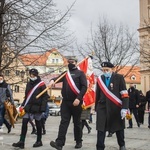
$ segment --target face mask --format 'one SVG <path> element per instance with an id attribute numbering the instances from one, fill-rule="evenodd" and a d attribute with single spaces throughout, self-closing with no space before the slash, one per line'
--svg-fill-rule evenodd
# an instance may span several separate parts
<path id="1" fill-rule="evenodd" d="M 106 77 L 111 77 L 111 74 L 113 73 L 109 72 L 105 72 L 104 75 Z"/>
<path id="2" fill-rule="evenodd" d="M 37 77 L 32 77 L 34 78 L 30 77 L 31 80 L 33 81 L 37 80 Z"/>
<path id="3" fill-rule="evenodd" d="M 0 83 L 3 83 L 3 80 L 1 80 Z"/>
<path id="4" fill-rule="evenodd" d="M 72 70 L 76 68 L 75 64 L 69 63 L 68 66 L 69 70 Z"/>

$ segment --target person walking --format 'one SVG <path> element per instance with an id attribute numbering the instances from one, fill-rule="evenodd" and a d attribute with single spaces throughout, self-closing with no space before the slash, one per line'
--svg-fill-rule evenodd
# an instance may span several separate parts
<path id="1" fill-rule="evenodd" d="M 46 131 L 45 124 L 49 114 L 49 105 L 47 103 L 46 107 L 46 111 L 42 113 L 41 124 L 42 122 L 42 134 L 45 135 L 46 133 Z"/>
<path id="2" fill-rule="evenodd" d="M 97 141 L 96 146 L 96 150 L 104 150 L 105 148 L 105 142 L 106 132 L 109 131 L 116 133 L 117 141 L 119 146 L 119 150 L 126 150 L 125 143 L 124 135 L 125 123 L 125 119 L 124 119 L 128 111 L 129 100 L 128 91 L 127 92 L 125 81 L 122 75 L 113 72 L 114 65 L 112 63 L 108 62 L 103 62 L 101 65 L 103 73 L 103 75 L 102 75 L 97 78 L 96 91 L 96 100 L 95 104 L 96 118 Z"/>
<path id="3" fill-rule="evenodd" d="M 148 127 L 150 130 L 150 90 L 146 92 L 146 99 L 148 103 L 147 108 L 148 106 L 148 114 L 149 112 L 148 121 Z"/>
<path id="4" fill-rule="evenodd" d="M 8 100 L 12 103 L 11 104 L 15 105 L 14 104 L 14 102 L 11 89 L 10 88 L 9 83 L 8 85 L 4 79 L 4 77 L 1 73 L 0 75 L 0 128 L 2 128 L 3 123 L 4 123 L 8 130 L 8 133 L 12 132 L 11 131 L 11 127 L 12 127 L 10 123 L 9 123 L 5 117 L 5 110 L 6 112 L 5 108 L 4 103 L 7 99 Z"/>
<path id="5" fill-rule="evenodd" d="M 84 125 L 87 129 L 88 131 L 88 135 L 90 133 L 92 128 L 90 127 L 87 121 L 88 119 L 89 121 L 90 116 L 91 108 L 86 108 L 88 109 L 83 109 L 82 112 L 81 116 L 82 126 L 82 134 L 83 132 Z"/>
<path id="6" fill-rule="evenodd" d="M 139 122 L 140 124 L 144 124 L 144 120 L 145 110 L 146 102 L 147 104 L 146 98 L 140 89 L 139 94 L 140 97 L 139 98 L 139 103 L 138 112 Z"/>
<path id="7" fill-rule="evenodd" d="M 45 83 L 42 81 L 38 74 L 38 70 L 33 68 L 29 72 L 30 77 L 30 81 L 27 83 L 25 93 L 25 98 L 22 104 L 22 106 L 26 112 L 24 116 L 23 115 L 22 124 L 21 133 L 19 142 L 15 143 L 12 144 L 13 148 L 14 147 L 24 148 L 25 146 L 25 140 L 27 132 L 27 126 L 29 121 L 34 119 L 37 131 L 37 137 L 36 141 L 33 145 L 33 147 L 39 147 L 43 145 L 42 142 L 42 127 L 41 123 L 42 113 L 46 111 L 46 106 L 48 98 L 47 92 L 45 92 L 42 96 L 37 99 L 36 98 L 37 95 L 43 91 L 46 87 Z"/>
<path id="8" fill-rule="evenodd" d="M 68 69 L 69 69 L 66 73 L 58 82 L 63 82 L 62 91 L 62 97 L 63 97 L 61 105 L 61 121 L 59 127 L 58 135 L 55 141 L 51 141 L 50 144 L 52 147 L 58 150 L 62 150 L 63 146 L 65 145 L 66 137 L 67 130 L 71 119 L 71 117 L 73 117 L 74 129 L 74 139 L 76 142 L 75 148 L 81 148 L 82 146 L 82 134 L 81 121 L 82 105 L 83 101 L 83 97 L 86 92 L 87 88 L 87 82 L 86 77 L 83 71 L 79 70 L 77 67 L 77 60 L 74 58 L 70 58 L 68 61 Z M 59 77 L 52 79 L 49 86 L 54 85 L 54 83 L 60 76 Z"/>
<path id="9" fill-rule="evenodd" d="M 138 127 L 140 127 L 140 124 L 138 114 L 139 102 L 140 96 L 139 95 L 139 91 L 135 88 L 133 83 L 130 83 L 130 88 L 128 89 L 129 97 L 129 109 L 132 116 L 133 113 L 134 116 Z M 129 126 L 126 128 L 132 128 L 133 126 L 132 118 L 130 119 L 129 120 Z"/>

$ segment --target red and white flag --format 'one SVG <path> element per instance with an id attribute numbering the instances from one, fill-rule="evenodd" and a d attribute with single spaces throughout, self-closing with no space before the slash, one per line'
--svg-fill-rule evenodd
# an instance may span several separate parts
<path id="1" fill-rule="evenodd" d="M 88 57 L 86 58 L 82 61 L 79 63 L 78 68 L 84 72 L 86 76 L 88 85 L 88 88 L 86 93 L 83 98 L 84 104 L 83 102 L 83 106 L 85 109 L 92 106 L 95 102 L 95 79 L 93 69 L 92 61 L 91 57 Z"/>

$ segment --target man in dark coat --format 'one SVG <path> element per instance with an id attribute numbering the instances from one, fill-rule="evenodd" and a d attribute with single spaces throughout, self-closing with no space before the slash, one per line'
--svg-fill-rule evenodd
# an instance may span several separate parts
<path id="1" fill-rule="evenodd" d="M 150 91 L 149 89 L 146 93 L 146 99 L 148 103 L 148 109 L 149 113 L 148 122 L 148 127 L 150 130 Z"/>
<path id="2" fill-rule="evenodd" d="M 129 105 L 130 113 L 134 115 L 136 122 L 138 127 L 140 127 L 139 119 L 138 115 L 138 111 L 140 98 L 139 91 L 135 88 L 133 83 L 131 83 L 130 86 L 129 90 L 128 88 L 129 100 Z M 129 121 L 129 127 L 126 128 L 132 128 L 133 126 L 132 117 Z"/>
<path id="3" fill-rule="evenodd" d="M 114 65 L 109 62 L 104 62 L 100 65 L 102 66 L 102 70 L 104 74 L 99 77 L 98 77 L 97 81 L 96 92 L 96 101 L 95 108 L 97 116 L 96 119 L 97 138 L 97 142 L 96 146 L 97 150 L 104 150 L 105 146 L 105 143 L 104 143 L 106 135 L 106 131 L 110 131 L 114 133 L 116 132 L 117 140 L 120 150 L 126 150 L 125 145 L 124 137 L 125 119 L 124 119 L 127 113 L 128 105 L 129 101 L 128 97 L 128 93 L 126 89 L 126 85 L 123 76 L 119 74 L 113 73 L 113 69 Z"/>
<path id="4" fill-rule="evenodd" d="M 76 142 L 75 148 L 81 148 L 82 146 L 82 138 L 81 117 L 82 109 L 83 97 L 86 92 L 87 88 L 87 82 L 86 77 L 83 71 L 79 70 L 76 65 L 77 65 L 77 60 L 74 58 L 72 58 L 68 60 L 68 66 L 69 72 L 68 70 L 65 74 L 58 82 L 63 82 L 62 91 L 61 91 L 63 99 L 62 98 L 61 111 L 61 121 L 60 123 L 58 135 L 55 141 L 51 141 L 50 144 L 52 147 L 58 150 L 62 150 L 63 146 L 65 145 L 66 137 L 67 130 L 71 119 L 71 117 L 73 117 L 74 129 L 74 139 Z M 54 80 L 55 82 L 59 77 L 55 78 L 50 81 L 50 86 L 54 84 Z"/>
<path id="5" fill-rule="evenodd" d="M 22 123 L 21 133 L 19 142 L 15 143 L 12 144 L 13 148 L 14 147 L 24 148 L 25 144 L 25 140 L 27 132 L 27 126 L 29 121 L 35 119 L 35 121 L 37 132 L 37 139 L 35 143 L 34 142 L 33 147 L 39 147 L 43 145 L 42 142 L 42 125 L 41 123 L 42 113 L 46 111 L 46 107 L 48 98 L 48 95 L 46 91 L 41 97 L 37 98 L 36 97 L 37 95 L 43 91 L 46 87 L 45 83 L 42 81 L 38 74 L 38 70 L 33 68 L 29 71 L 30 77 L 30 81 L 27 83 L 25 93 L 25 99 L 22 104 L 22 106 L 25 110 L 25 115 L 23 116 Z"/>

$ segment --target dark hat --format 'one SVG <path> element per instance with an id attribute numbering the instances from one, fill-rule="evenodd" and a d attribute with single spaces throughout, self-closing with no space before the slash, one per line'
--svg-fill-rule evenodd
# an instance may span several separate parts
<path id="1" fill-rule="evenodd" d="M 68 63 L 69 61 L 73 61 L 77 62 L 78 61 L 76 57 L 72 57 L 68 58 Z"/>
<path id="2" fill-rule="evenodd" d="M 114 66 L 112 63 L 108 62 L 104 62 L 100 65 L 103 67 L 113 68 Z"/>
<path id="3" fill-rule="evenodd" d="M 33 68 L 29 71 L 29 74 L 31 74 L 35 76 L 38 76 L 38 70 Z"/>

